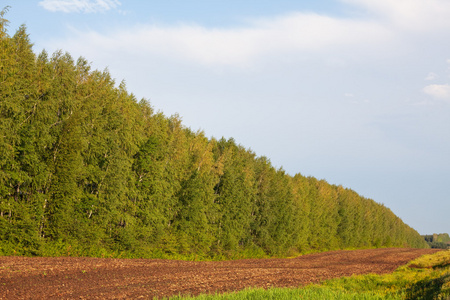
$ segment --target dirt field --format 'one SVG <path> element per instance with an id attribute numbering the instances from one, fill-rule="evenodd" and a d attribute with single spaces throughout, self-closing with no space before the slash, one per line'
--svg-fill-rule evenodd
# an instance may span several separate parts
<path id="1" fill-rule="evenodd" d="M 424 254 L 437 252 L 430 249 L 407 249 L 391 248 L 387 249 L 345 251 L 336 251 L 307 255 L 292 259 L 253 259 L 217 262 L 201 262 L 131 259 L 74 258 L 70 257 L 52 258 L 0 257 L 0 299 L 131 299 L 159 297 L 182 294 L 196 295 L 200 293 L 233 291 L 251 287 L 296 287 L 310 283 L 316 283 L 329 278 L 368 273 L 386 273 L 391 272 L 401 265 Z"/>

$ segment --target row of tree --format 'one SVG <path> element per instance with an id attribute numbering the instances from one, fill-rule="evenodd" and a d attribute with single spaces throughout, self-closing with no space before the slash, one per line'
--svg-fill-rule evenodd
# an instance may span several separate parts
<path id="1" fill-rule="evenodd" d="M 430 247 L 432 248 L 449 249 L 450 247 L 450 237 L 448 233 L 444 233 L 438 234 L 434 233 L 433 235 L 424 235 L 423 237 Z"/>
<path id="2" fill-rule="evenodd" d="M 3 10 L 0 20 L 0 239 L 0 254 L 50 255 L 55 254 L 98 255 L 115 251 L 131 256 L 181 255 L 230 256 L 245 253 L 249 256 L 264 255 L 285 255 L 298 252 L 354 247 L 404 246 L 428 247 L 423 238 L 387 208 L 348 189 L 298 174 L 293 176 L 273 167 L 267 158 L 257 156 L 231 139 L 210 139 L 183 126 L 178 116 L 167 117 L 155 111 L 146 100 L 137 101 L 133 95 L 127 92 L 123 83 L 117 86 L 107 71 L 91 70 L 89 63 L 82 57 L 75 62 L 68 53 L 57 52 L 50 56 L 44 51 L 38 55 L 34 54 L 25 26 L 20 27 L 13 36 L 9 36 Z"/>

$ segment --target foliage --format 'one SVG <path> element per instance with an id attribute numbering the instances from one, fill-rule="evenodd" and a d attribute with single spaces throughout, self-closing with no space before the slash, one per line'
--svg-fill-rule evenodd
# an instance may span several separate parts
<path id="1" fill-rule="evenodd" d="M 68 255 L 134 257 L 161 257 L 195 259 L 254 257 L 295 255 L 304 252 L 343 248 L 386 247 L 395 246 L 428 247 L 416 231 L 405 224 L 387 208 L 348 189 L 299 174 L 291 176 L 282 169 L 276 169 L 266 157 L 259 157 L 233 140 L 206 138 L 203 132 L 195 132 L 183 126 L 179 116 L 168 117 L 156 112 L 145 99 L 138 101 L 127 91 L 124 83 L 116 84 L 107 71 L 93 70 L 84 58 L 74 60 L 69 54 L 59 51 L 50 56 L 45 52 L 35 55 L 24 25 L 12 36 L 8 35 L 4 9 L 0 16 L 0 255 Z"/>
<path id="2" fill-rule="evenodd" d="M 431 248 L 448 249 L 450 248 L 450 237 L 448 233 L 443 233 L 441 234 L 425 235 L 423 236 L 425 240 Z"/>

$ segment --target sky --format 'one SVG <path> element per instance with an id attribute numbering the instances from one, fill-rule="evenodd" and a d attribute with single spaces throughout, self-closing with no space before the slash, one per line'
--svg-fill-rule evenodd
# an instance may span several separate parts
<path id="1" fill-rule="evenodd" d="M 94 69 L 108 69 L 118 85 L 124 79 L 128 90 L 139 99 L 146 98 L 156 110 L 168 115 L 179 114 L 185 126 L 205 132 L 207 137 L 232 139 L 259 155 L 268 157 L 274 166 L 292 175 L 299 173 L 349 188 L 388 207 L 406 223 L 422 234 L 450 232 L 450 0 L 276 0 L 163 0 L 0 0 L 0 7 L 10 6 L 7 16 L 11 35 L 22 24 L 26 25 L 37 54 L 44 49 L 51 54 L 60 49 L 68 52 L 76 59 L 81 56 L 91 62 Z"/>

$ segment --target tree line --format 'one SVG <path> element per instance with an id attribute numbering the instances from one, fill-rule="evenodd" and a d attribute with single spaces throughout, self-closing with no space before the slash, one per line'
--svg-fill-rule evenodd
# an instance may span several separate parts
<path id="1" fill-rule="evenodd" d="M 280 168 L 275 168 L 267 157 L 259 157 L 233 140 L 208 138 L 201 132 L 184 127 L 178 115 L 168 117 L 154 110 L 146 99 L 138 101 L 126 88 L 124 83 L 116 84 L 107 71 L 92 70 L 90 65 L 83 57 L 75 61 L 69 54 L 58 51 L 51 55 L 44 51 L 35 55 L 25 26 L 20 27 L 13 36 L 8 35 L 4 9 L 0 17 L 0 154 L 0 255 L 121 255 L 131 257 L 226 257 L 278 255 L 283 256 L 303 252 L 354 247 L 371 247 L 394 246 L 428 247 L 423 238 L 386 207 L 349 189 L 299 174 L 292 176 Z"/>
<path id="2" fill-rule="evenodd" d="M 450 249 L 450 237 L 448 233 L 444 233 L 438 234 L 435 233 L 431 235 L 424 235 L 422 236 L 431 248 Z"/>

